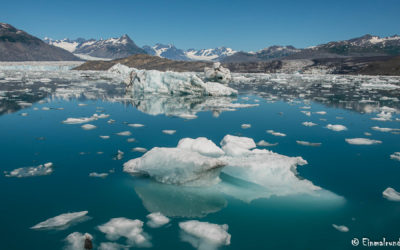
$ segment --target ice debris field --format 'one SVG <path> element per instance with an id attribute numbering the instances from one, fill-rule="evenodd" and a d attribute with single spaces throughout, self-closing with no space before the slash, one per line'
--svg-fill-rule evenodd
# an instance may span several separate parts
<path id="1" fill-rule="evenodd" d="M 270 240 L 272 249 L 302 249 L 309 246 L 304 240 L 312 236 L 318 246 L 327 242 L 334 248 L 342 249 L 349 246 L 348 237 L 355 235 L 377 235 L 382 232 L 393 238 L 400 229 L 397 222 L 400 199 L 398 177 L 400 173 L 400 77 L 288 74 L 232 74 L 218 63 L 200 73 L 184 73 L 133 69 L 118 63 L 107 71 L 74 71 L 71 64 L 31 64 L 0 65 L 0 132 L 4 165 L 0 191 L 6 205 L 0 219 L 24 237 L 23 248 L 56 249 L 82 249 L 85 239 L 90 237 L 96 249 L 123 249 L 138 248 L 171 249 L 263 249 L 265 240 Z M 4 244 L 11 247 L 15 239 L 6 232 Z M 291 235 L 293 242 L 287 242 L 284 235 Z"/>

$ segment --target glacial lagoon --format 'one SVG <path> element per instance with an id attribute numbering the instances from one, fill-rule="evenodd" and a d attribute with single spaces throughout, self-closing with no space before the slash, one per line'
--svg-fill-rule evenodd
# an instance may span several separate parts
<path id="1" fill-rule="evenodd" d="M 389 187 L 400 191 L 400 129 L 400 77 L 281 74 L 234 74 L 230 86 L 239 91 L 238 97 L 208 97 L 145 95 L 134 95 L 108 72 L 76 71 L 53 69 L 6 68 L 0 71 L 0 128 L 2 168 L 0 186 L 2 201 L 0 216 L 2 249 L 11 249 L 17 244 L 20 249 L 76 249 L 77 239 L 86 233 L 92 235 L 95 248 L 110 249 L 150 248 L 155 249 L 354 249 L 354 239 L 368 238 L 372 241 L 399 241 L 400 202 L 396 201 L 396 193 L 385 197 L 382 192 Z M 175 148 L 181 139 L 205 137 L 213 142 L 217 149 L 227 154 L 221 142 L 226 135 L 251 138 L 262 154 L 247 158 L 240 156 L 220 158 L 227 163 L 218 174 L 217 181 L 199 185 L 169 184 L 155 180 L 150 176 L 123 172 L 123 165 L 130 160 L 141 157 L 155 147 Z M 168 156 L 160 160 L 164 168 L 170 163 Z M 148 218 L 149 214 L 159 212 L 170 219 L 155 216 Z M 210 229 L 215 237 L 211 241 L 206 234 Z M 210 224 L 196 224 L 198 220 Z M 253 146 L 244 150 L 255 150 Z"/>

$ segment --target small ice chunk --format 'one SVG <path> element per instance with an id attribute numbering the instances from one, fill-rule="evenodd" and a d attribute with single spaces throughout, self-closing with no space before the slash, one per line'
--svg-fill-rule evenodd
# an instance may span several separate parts
<path id="1" fill-rule="evenodd" d="M 108 139 L 111 137 L 107 135 L 100 135 L 99 137 L 102 139 Z"/>
<path id="2" fill-rule="evenodd" d="M 133 124 L 128 124 L 128 126 L 136 128 L 144 127 L 144 125 L 142 124 L 135 123 Z"/>
<path id="3" fill-rule="evenodd" d="M 261 141 L 257 142 L 257 146 L 265 147 L 274 146 L 278 145 L 278 143 L 270 143 L 264 140 L 259 140 Z"/>
<path id="4" fill-rule="evenodd" d="M 48 107 L 42 107 L 42 110 L 47 111 L 51 109 Z"/>
<path id="5" fill-rule="evenodd" d="M 24 117 L 28 116 L 28 113 L 21 113 L 20 115 Z"/>
<path id="6" fill-rule="evenodd" d="M 297 139 L 296 143 L 300 145 L 307 146 L 311 146 L 316 147 L 321 146 L 322 143 L 315 143 L 304 141 L 298 141 Z"/>
<path id="7" fill-rule="evenodd" d="M 191 244 L 195 248 L 202 250 L 214 250 L 221 246 L 226 246 L 230 245 L 231 236 L 228 232 L 228 224 L 219 225 L 206 222 L 202 222 L 195 220 L 189 220 L 191 221 L 180 222 L 179 226 L 182 231 L 181 238 L 182 240 Z"/>
<path id="8" fill-rule="evenodd" d="M 151 245 L 148 235 L 143 231 L 143 222 L 137 219 L 133 220 L 123 217 L 118 218 L 113 218 L 105 224 L 98 226 L 98 229 L 102 232 L 106 234 L 106 238 L 113 241 L 117 241 L 119 238 L 123 237 L 127 239 L 127 244 L 138 247 L 150 247 Z"/>
<path id="9" fill-rule="evenodd" d="M 80 103 L 77 105 L 82 107 L 83 106 L 87 106 L 89 104 L 84 103 Z"/>
<path id="10" fill-rule="evenodd" d="M 84 250 L 85 238 L 93 239 L 93 236 L 88 233 L 85 233 L 84 235 L 78 232 L 73 232 L 66 237 L 65 241 L 67 242 L 67 246 L 63 249 L 68 250 Z"/>
<path id="11" fill-rule="evenodd" d="M 127 246 L 112 242 L 102 242 L 99 247 L 98 250 L 122 250 L 129 249 L 129 246 Z"/>
<path id="12" fill-rule="evenodd" d="M 172 135 L 176 133 L 176 130 L 163 130 L 161 131 L 165 134 Z"/>
<path id="13" fill-rule="evenodd" d="M 116 135 L 123 136 L 130 136 L 133 134 L 129 131 L 123 131 L 115 134 L 118 134 Z"/>
<path id="14" fill-rule="evenodd" d="M 110 119 L 106 122 L 109 124 L 112 124 L 116 122 L 114 121 L 116 120 Z"/>
<path id="15" fill-rule="evenodd" d="M 332 224 L 333 227 L 337 230 L 341 232 L 347 232 L 349 231 L 348 227 L 344 226 L 345 225 L 340 225 Z"/>
<path id="16" fill-rule="evenodd" d="M 327 128 L 334 131 L 343 131 L 348 129 L 344 126 L 339 124 L 334 125 L 330 124 L 329 124 L 325 127 Z"/>
<path id="17" fill-rule="evenodd" d="M 48 219 L 33 226 L 31 229 L 44 229 L 61 228 L 66 226 L 71 223 L 83 218 L 83 217 L 87 215 L 88 211 L 83 211 L 79 212 L 65 213 Z"/>
<path id="18" fill-rule="evenodd" d="M 147 223 L 148 226 L 153 228 L 157 228 L 162 226 L 170 222 L 170 219 L 162 214 L 163 213 L 158 212 L 154 212 L 146 216 L 149 220 Z"/>
<path id="19" fill-rule="evenodd" d="M 80 118 L 67 118 L 66 120 L 62 121 L 62 123 L 67 124 L 80 124 L 89 122 L 95 120 L 91 117 L 84 117 Z"/>
<path id="20" fill-rule="evenodd" d="M 364 135 L 367 136 L 371 136 L 372 134 L 368 132 L 365 132 Z"/>
<path id="21" fill-rule="evenodd" d="M 369 139 L 367 138 L 346 138 L 345 141 L 350 144 L 357 145 L 367 145 L 378 144 L 382 143 L 382 141 Z"/>
<path id="22" fill-rule="evenodd" d="M 141 152 L 142 153 L 147 152 L 147 149 L 142 147 L 136 147 L 131 149 L 133 150 L 131 151 L 137 152 Z"/>
<path id="23" fill-rule="evenodd" d="M 396 190 L 390 187 L 386 188 L 383 192 L 383 197 L 391 201 L 394 201 L 399 202 L 400 200 L 400 193 L 396 191 Z"/>
<path id="24" fill-rule="evenodd" d="M 307 116 L 311 116 L 311 112 L 310 111 L 306 111 L 302 110 L 304 111 L 300 111 Z"/>
<path id="25" fill-rule="evenodd" d="M 251 128 L 251 124 L 242 124 L 241 127 L 243 129 Z"/>
<path id="26" fill-rule="evenodd" d="M 325 111 L 318 111 L 313 113 L 321 115 L 324 115 L 328 113 Z"/>
<path id="27" fill-rule="evenodd" d="M 161 148 L 155 147 L 146 153 L 141 157 L 131 160 L 125 163 L 123 168 L 125 172 L 136 174 L 142 174 L 147 175 L 162 183 L 173 184 L 188 184 L 207 185 L 215 183 L 219 181 L 219 177 L 218 177 L 222 167 L 226 165 L 224 161 L 209 157 L 204 156 L 198 153 L 186 149 L 176 148 Z"/>
<path id="28" fill-rule="evenodd" d="M 400 131 L 400 129 L 392 128 L 387 128 L 376 126 L 372 127 L 371 128 L 371 129 L 382 132 L 387 132 Z"/>
<path id="29" fill-rule="evenodd" d="M 28 177 L 39 176 L 50 175 L 53 171 L 53 163 L 49 162 L 42 165 L 40 165 L 36 167 L 27 167 L 19 168 L 15 169 L 10 172 L 4 171 L 6 177 L 15 177 L 19 178 Z"/>
<path id="30" fill-rule="evenodd" d="M 303 122 L 302 125 L 310 127 L 315 126 L 318 124 L 311 122 Z"/>
<path id="31" fill-rule="evenodd" d="M 91 124 L 85 124 L 81 126 L 82 129 L 87 130 L 91 130 L 96 128 L 96 126 Z"/>
<path id="32" fill-rule="evenodd" d="M 114 158 L 114 160 L 121 160 L 123 158 L 124 154 L 124 152 L 122 152 L 122 151 L 118 149 L 117 153 Z"/>
<path id="33" fill-rule="evenodd" d="M 89 174 L 90 177 L 105 178 L 108 176 L 108 173 L 101 173 L 93 172 Z"/>
<path id="34" fill-rule="evenodd" d="M 228 84 L 232 79 L 231 74 L 229 69 L 223 67 L 220 62 L 215 62 L 213 65 L 213 67 L 205 67 L 204 70 L 206 80 L 215 82 L 219 82 L 223 84 Z"/>
<path id="35" fill-rule="evenodd" d="M 274 131 L 275 130 L 267 130 L 266 132 L 272 135 L 276 136 L 285 137 L 286 135 L 286 134 Z"/>
<path id="36" fill-rule="evenodd" d="M 391 159 L 400 161 L 400 152 L 394 152 L 394 153 L 390 155 L 390 157 Z"/>
<path id="37" fill-rule="evenodd" d="M 197 117 L 197 115 L 193 114 L 180 114 L 176 116 L 184 119 L 196 119 Z"/>
<path id="38" fill-rule="evenodd" d="M 200 137 L 195 139 L 190 138 L 186 138 L 182 139 L 178 142 L 178 144 L 177 148 L 186 149 L 191 151 L 200 153 L 202 155 L 206 156 L 217 157 L 221 156 L 225 154 L 223 150 L 216 145 L 215 144 L 215 143 L 208 139 L 204 137 Z"/>

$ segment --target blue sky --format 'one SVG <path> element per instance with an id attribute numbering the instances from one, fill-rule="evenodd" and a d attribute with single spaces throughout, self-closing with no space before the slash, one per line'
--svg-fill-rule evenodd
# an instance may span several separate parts
<path id="1" fill-rule="evenodd" d="M 250 0 L 246 1 L 230 0 L 179 0 L 163 1 L 141 0 L 104 0 L 88 1 L 66 0 L 62 1 L 42 0 L 0 0 L 0 22 L 6 22 L 41 38 L 46 36 L 57 39 L 66 37 L 101 38 L 115 37 L 126 33 L 140 46 L 161 43 L 171 43 L 180 48 L 211 48 L 219 46 L 225 46 L 244 51 L 256 50 L 273 45 L 293 45 L 297 47 L 306 47 L 331 41 L 348 39 L 369 33 L 381 36 L 400 34 L 400 0 L 347 0 L 323 1 L 325 0 L 289 1 L 285 0 L 273 1 Z"/>

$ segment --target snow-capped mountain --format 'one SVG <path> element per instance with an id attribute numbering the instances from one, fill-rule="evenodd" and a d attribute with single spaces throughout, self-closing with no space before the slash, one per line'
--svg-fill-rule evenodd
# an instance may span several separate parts
<path id="1" fill-rule="evenodd" d="M 59 47 L 71 52 L 80 57 L 84 59 L 114 59 L 126 57 L 135 54 L 147 54 L 143 49 L 139 47 L 131 40 L 129 36 L 126 34 L 118 38 L 112 38 L 104 40 L 97 40 L 93 39 L 87 40 L 80 38 L 73 40 L 68 39 L 58 40 L 53 40 L 47 37 L 43 40 L 51 45 Z"/>
<path id="2" fill-rule="evenodd" d="M 164 45 L 158 43 L 152 47 L 148 46 L 144 46 L 143 48 L 148 54 L 157 56 L 173 60 L 201 61 L 219 61 L 228 56 L 235 54 L 237 52 L 230 48 L 220 47 L 212 49 L 203 49 L 199 50 L 191 49 L 186 50 L 178 49 L 173 45 L 169 44 L 170 45 Z"/>

